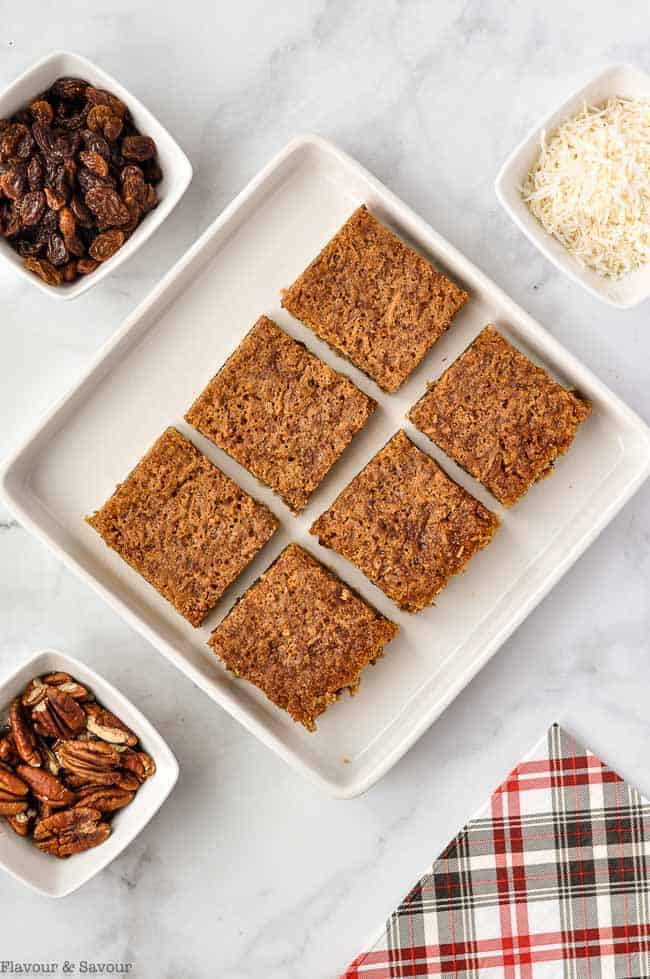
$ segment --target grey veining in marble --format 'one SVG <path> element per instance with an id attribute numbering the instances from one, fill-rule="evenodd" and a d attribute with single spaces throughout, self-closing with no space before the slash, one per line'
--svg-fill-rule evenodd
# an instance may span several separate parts
<path id="1" fill-rule="evenodd" d="M 148 714 L 178 754 L 182 773 L 174 794 L 134 844 L 88 887 L 58 903 L 39 898 L 5 876 L 0 876 L 0 959 L 133 961 L 137 979 L 332 979 L 355 954 L 417 875 L 552 720 L 557 718 L 650 794 L 650 604 L 650 486 L 645 487 L 404 760 L 366 796 L 348 803 L 325 800 L 193 687 L 0 508 L 0 667 L 4 668 L 48 644 L 82 657 L 112 680 Z M 629 61 L 648 69 L 647 2 L 506 4 L 498 0 L 347 0 L 195 2 L 153 5 L 142 0 L 0 5 L 0 86 L 54 47 L 68 47 L 96 60 L 138 94 L 179 140 L 196 167 L 192 188 L 159 233 L 113 277 L 74 304 L 55 304 L 0 266 L 2 357 L 0 456 L 12 449 L 53 401 L 66 391 L 124 317 L 263 163 L 297 131 L 317 130 L 350 151 L 499 283 L 646 419 L 650 419 L 650 304 L 622 314 L 593 300 L 551 267 L 506 219 L 493 194 L 493 179 L 505 155 L 540 116 L 609 61 Z"/>

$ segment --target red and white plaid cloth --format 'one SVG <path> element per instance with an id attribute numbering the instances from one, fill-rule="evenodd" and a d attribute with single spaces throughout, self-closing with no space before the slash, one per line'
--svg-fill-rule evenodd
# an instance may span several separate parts
<path id="1" fill-rule="evenodd" d="M 552 726 L 543 740 L 494 793 L 486 806 L 457 836 L 389 918 L 379 939 L 351 964 L 340 979 L 401 979 L 432 976 L 460 979 L 650 979 L 650 877 L 647 859 L 650 853 L 650 803 L 557 725 Z"/>

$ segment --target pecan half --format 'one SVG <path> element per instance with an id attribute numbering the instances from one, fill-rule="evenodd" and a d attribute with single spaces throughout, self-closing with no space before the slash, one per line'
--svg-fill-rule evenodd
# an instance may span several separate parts
<path id="1" fill-rule="evenodd" d="M 60 726 L 66 733 L 66 737 L 71 737 L 86 729 L 86 716 L 84 711 L 73 697 L 62 691 L 62 687 L 56 687 L 48 690 L 47 700 Z"/>
<path id="2" fill-rule="evenodd" d="M 138 741 L 137 736 L 117 717 L 111 712 L 95 704 L 85 704 L 87 730 L 101 739 L 112 744 L 125 745 L 132 747 L 136 745 Z"/>
<path id="3" fill-rule="evenodd" d="M 8 768 L 3 766 L 0 770 L 0 815 L 13 816 L 28 809 L 28 785 Z M 26 766 L 28 770 L 34 771 Z"/>
<path id="4" fill-rule="evenodd" d="M 47 686 L 38 676 L 32 679 L 23 692 L 21 700 L 24 707 L 33 707 L 46 697 L 47 693 Z"/>
<path id="5" fill-rule="evenodd" d="M 75 804 L 75 808 L 82 806 L 90 807 L 98 810 L 103 813 L 113 812 L 128 805 L 135 796 L 135 792 L 110 786 L 100 787 L 90 786 L 80 792 L 78 800 Z"/>
<path id="6" fill-rule="evenodd" d="M 21 837 L 25 837 L 29 835 L 31 824 L 36 815 L 36 811 L 32 809 L 27 809 L 14 815 L 9 815 L 5 817 L 7 822 L 14 832 Z"/>
<path id="7" fill-rule="evenodd" d="M 58 778 L 42 768 L 34 769 L 26 765 L 19 765 L 17 771 L 20 776 L 28 785 L 37 800 L 55 807 L 70 806 L 75 800 L 75 794 L 61 782 Z"/>
<path id="8" fill-rule="evenodd" d="M 125 748 L 120 751 L 121 766 L 133 773 L 141 783 L 155 773 L 156 767 L 152 758 L 144 752 L 136 752 L 129 748 Z"/>
<path id="9" fill-rule="evenodd" d="M 20 762 L 20 758 L 16 750 L 15 742 L 10 732 L 0 739 L 0 761 L 11 766 L 18 764 Z"/>
<path id="10" fill-rule="evenodd" d="M 20 758 L 30 766 L 35 768 L 41 766 L 41 759 L 37 747 L 36 736 L 33 729 L 26 718 L 19 698 L 15 698 L 11 706 L 9 720 L 15 746 Z"/>
<path id="11" fill-rule="evenodd" d="M 62 728 L 50 706 L 47 695 L 44 699 L 40 700 L 32 710 L 32 718 L 35 730 L 43 737 L 56 739 L 65 737 L 66 733 Z"/>
<path id="12" fill-rule="evenodd" d="M 82 775 L 106 772 L 119 767 L 120 763 L 120 755 L 114 746 L 102 741 L 70 741 L 64 740 L 56 743 L 54 747 L 54 752 L 62 767 L 71 772 Z"/>
<path id="13" fill-rule="evenodd" d="M 68 674 L 63 672 L 57 672 L 45 675 L 42 680 L 49 686 L 55 686 L 60 691 L 69 695 L 74 699 L 79 701 L 92 700 L 93 696 L 85 687 Z"/>
<path id="14" fill-rule="evenodd" d="M 65 810 L 38 822 L 34 830 L 34 839 L 39 849 L 61 858 L 90 849 L 104 842 L 110 834 L 110 825 L 101 820 L 101 811 L 90 807 L 80 807 L 75 809 Z"/>

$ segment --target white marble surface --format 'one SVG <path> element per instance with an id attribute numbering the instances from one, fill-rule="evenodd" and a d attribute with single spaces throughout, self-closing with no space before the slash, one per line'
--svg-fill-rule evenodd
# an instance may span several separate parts
<path id="1" fill-rule="evenodd" d="M 650 794 L 648 689 L 650 685 L 650 489 L 648 484 L 403 761 L 365 797 L 346 803 L 324 799 L 192 686 L 0 509 L 0 668 L 7 668 L 46 644 L 68 651 L 106 674 L 150 716 L 178 755 L 182 773 L 174 794 L 139 838 L 112 866 L 77 894 L 58 903 L 41 899 L 3 875 L 0 879 L 0 959 L 132 961 L 131 975 L 148 979 L 331 979 L 344 967 L 423 868 L 552 720 L 558 718 Z M 507 4 L 494 0 L 266 3 L 261 0 L 153 5 L 137 0 L 91 5 L 76 0 L 66 4 L 1 4 L 0 85 L 54 47 L 69 47 L 96 60 L 130 87 L 175 134 L 195 165 L 195 179 L 184 201 L 156 237 L 114 276 L 75 304 L 56 304 L 0 267 L 2 379 L 0 390 L 0 456 L 13 448 L 54 400 L 64 393 L 122 319 L 271 154 L 298 131 L 316 130 L 349 150 L 502 285 L 646 419 L 650 419 L 650 306 L 620 314 L 590 298 L 543 260 L 506 219 L 495 201 L 492 181 L 504 156 L 539 117 L 607 62 L 626 60 L 648 69 L 647 2 L 585 3 Z"/>

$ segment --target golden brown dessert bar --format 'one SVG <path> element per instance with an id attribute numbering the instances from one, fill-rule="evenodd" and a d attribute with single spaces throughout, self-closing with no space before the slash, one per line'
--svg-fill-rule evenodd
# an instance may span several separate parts
<path id="1" fill-rule="evenodd" d="M 337 551 L 358 567 L 400 607 L 412 613 L 427 607 L 453 576 L 462 571 L 475 553 L 489 543 L 498 527 L 498 519 L 464 489 L 448 477 L 436 462 L 418 448 L 400 430 L 370 461 L 311 528 L 320 543 Z"/>
<path id="2" fill-rule="evenodd" d="M 350 218 L 307 269 L 283 295 L 281 304 L 388 392 L 396 391 L 450 325 L 455 315 L 468 300 L 468 294 L 448 279 L 376 219 L 363 205 Z"/>
<path id="3" fill-rule="evenodd" d="M 354 593 L 345 583 L 299 546 L 290 544 L 279 557 L 233 608 L 213 633 L 209 644 L 232 672 L 256 685 L 273 702 L 310 730 L 315 730 L 315 720 L 347 687 L 352 695 L 357 691 L 363 669 L 383 655 L 383 648 L 398 633 L 398 626 L 386 619 Z"/>
<path id="4" fill-rule="evenodd" d="M 108 545 L 138 572 L 192 624 L 198 627 L 228 587 L 250 562 L 279 526 L 278 521 L 267 507 L 257 502 L 213 464 L 175 429 L 169 427 L 99 511 L 86 519 Z"/>
<path id="5" fill-rule="evenodd" d="M 345 376 L 336 372 L 283 331 L 269 318 L 262 316 L 223 367 L 208 385 L 185 416 L 187 421 L 280 495 L 295 512 L 303 509 L 311 495 L 354 437 L 375 410 L 376 402 L 363 393 Z"/>
<path id="6" fill-rule="evenodd" d="M 482 482 L 501 503 L 508 507 L 517 502 L 536 481 L 550 474 L 555 459 L 569 450 L 580 424 L 590 415 L 591 404 L 579 395 L 564 388 L 502 337 L 492 325 L 488 325 L 465 351 L 430 388 L 409 413 L 409 419 L 469 473 Z"/>

